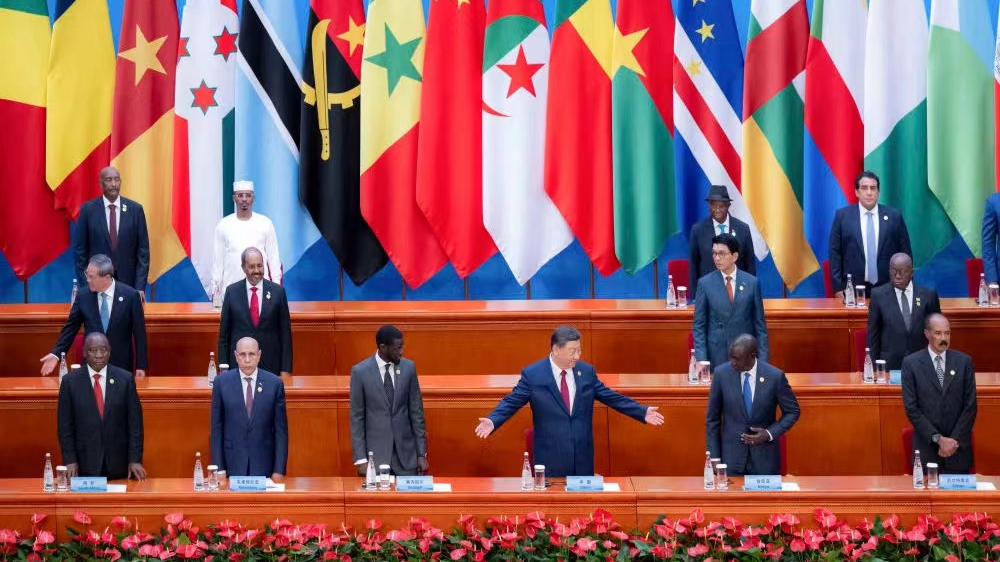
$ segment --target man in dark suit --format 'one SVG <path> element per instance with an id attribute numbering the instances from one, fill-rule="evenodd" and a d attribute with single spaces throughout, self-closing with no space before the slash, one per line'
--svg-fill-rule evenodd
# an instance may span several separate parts
<path id="1" fill-rule="evenodd" d="M 480 419 L 475 431 L 480 438 L 485 438 L 504 423 L 526 404 L 530 403 L 534 427 L 534 457 L 536 463 L 546 465 L 546 476 L 594 475 L 593 414 L 595 399 L 628 416 L 652 425 L 662 425 L 663 417 L 655 407 L 645 407 L 605 386 L 597 377 L 594 367 L 579 360 L 581 353 L 580 334 L 575 328 L 563 326 L 556 329 L 550 338 L 550 356 L 526 367 L 513 391 L 501 401 L 488 417 Z"/>
<path id="2" fill-rule="evenodd" d="M 998 259 L 998 240 L 1000 240 L 1000 192 L 986 199 L 982 229 L 982 255 L 987 283 L 1000 283 L 1000 259 Z"/>
<path id="3" fill-rule="evenodd" d="M 261 366 L 265 370 L 287 376 L 292 372 L 292 343 L 289 308 L 285 292 L 281 286 L 263 278 L 264 267 L 262 254 L 258 249 L 251 247 L 243 251 L 241 261 L 246 278 L 227 286 L 223 302 L 219 332 L 218 354 L 230 365 L 236 364 L 233 344 L 243 337 L 252 337 L 259 343 L 261 354 Z"/>
<path id="4" fill-rule="evenodd" d="M 949 322 L 942 314 L 931 314 L 926 319 L 925 333 L 929 346 L 906 357 L 902 364 L 902 395 L 904 408 L 914 430 L 912 447 L 920 452 L 922 462 L 937 462 L 942 473 L 968 473 L 973 465 L 972 434 L 977 412 L 976 384 L 973 363 L 968 355 L 950 348 L 951 331 Z"/>
<path id="5" fill-rule="evenodd" d="M 281 378 L 258 367 L 261 357 L 259 346 L 253 338 L 245 337 L 236 343 L 236 359 L 238 368 L 224 372 L 216 378 L 212 392 L 210 443 L 213 463 L 231 476 L 268 476 L 275 482 L 284 481 L 288 451 L 288 433 L 284 386 Z"/>
<path id="6" fill-rule="evenodd" d="M 744 334 L 736 338 L 729 347 L 729 362 L 717 368 L 711 384 L 706 415 L 706 443 L 712 457 L 721 459 L 728 467 L 729 475 L 772 475 L 780 473 L 780 452 L 778 438 L 793 427 L 799 417 L 799 405 L 784 373 L 771 365 L 757 359 L 757 341 L 752 335 Z M 777 418 L 777 409 L 780 405 L 781 417 Z"/>
<path id="7" fill-rule="evenodd" d="M 730 234 L 723 234 L 713 237 L 712 256 L 716 269 L 699 280 L 701 288 L 696 297 L 692 331 L 695 345 L 696 360 L 709 361 L 712 369 L 727 362 L 729 345 L 739 334 L 752 334 L 759 341 L 761 359 L 766 362 L 769 356 L 768 336 L 761 294 L 757 278 L 737 268 L 736 264 L 739 259 L 740 247 L 736 238 Z"/>
<path id="8" fill-rule="evenodd" d="M 833 220 L 829 241 L 829 258 L 832 282 L 837 298 L 843 299 L 847 275 L 851 274 L 854 285 L 865 284 L 869 289 L 888 283 L 889 258 L 898 252 L 912 255 L 910 239 L 904 219 L 896 209 L 878 203 L 880 185 L 878 176 L 870 171 L 863 171 L 856 179 L 856 194 L 860 203 L 838 209 Z"/>
<path id="9" fill-rule="evenodd" d="M 150 264 L 150 250 L 147 225 L 143 207 L 135 201 L 120 197 L 121 179 L 118 170 L 108 166 L 100 171 L 100 180 L 103 196 L 88 201 L 81 206 L 76 226 L 75 251 L 77 273 L 82 277 L 89 259 L 96 254 L 103 254 L 110 257 L 114 265 L 117 280 L 137 290 L 143 299 Z"/>
<path id="10" fill-rule="evenodd" d="M 113 279 L 114 268 L 108 256 L 99 254 L 90 258 L 84 275 L 91 292 L 81 292 L 72 306 L 69 316 L 51 353 L 42 358 L 41 375 L 52 373 L 58 364 L 60 354 L 68 351 L 81 326 L 85 328 L 85 333 L 100 332 L 106 334 L 111 347 L 110 364 L 128 371 L 135 369 L 136 378 L 144 378 L 148 366 L 145 321 L 140 294 L 134 289 Z"/>
<path id="11" fill-rule="evenodd" d="M 710 216 L 692 226 L 690 234 L 690 255 L 689 272 L 690 278 L 689 293 L 692 299 L 696 294 L 698 280 L 716 270 L 712 257 L 713 238 L 719 234 L 731 234 L 736 237 L 742 250 L 736 265 L 739 269 L 755 276 L 755 258 L 753 242 L 749 225 L 729 214 L 729 209 L 732 201 L 725 186 L 716 185 L 711 187 L 707 199 L 709 206 Z"/>
<path id="12" fill-rule="evenodd" d="M 135 478 L 142 481 L 146 475 L 142 462 L 144 441 L 142 409 L 133 378 L 129 372 L 108 364 L 111 351 L 106 335 L 98 332 L 87 334 L 84 344 L 85 367 L 73 371 L 66 375 L 60 386 L 58 402 L 58 436 L 63 462 L 67 469 L 67 476 L 104 476 L 110 479 Z"/>
<path id="13" fill-rule="evenodd" d="M 428 468 L 426 433 L 422 398 L 414 362 L 403 358 L 403 335 L 395 326 L 385 325 L 376 332 L 377 353 L 353 366 L 350 377 L 350 423 L 353 453 L 359 476 L 367 471 L 367 452 L 373 452 L 376 465 L 389 464 L 393 473 L 399 475 L 425 474 Z"/>
<path id="14" fill-rule="evenodd" d="M 941 312 L 939 300 L 935 290 L 912 284 L 913 266 L 911 258 L 907 254 L 897 253 L 891 257 L 889 271 L 890 283 L 876 288 L 872 291 L 868 317 L 867 339 L 873 360 L 884 359 L 889 370 L 899 369 L 904 357 L 927 346 L 927 340 L 924 334 L 924 325 L 927 315 Z"/>

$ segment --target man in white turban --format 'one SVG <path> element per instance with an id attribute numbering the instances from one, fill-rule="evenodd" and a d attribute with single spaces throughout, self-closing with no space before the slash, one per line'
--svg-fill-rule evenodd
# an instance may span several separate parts
<path id="1" fill-rule="evenodd" d="M 266 216 L 253 212 L 254 194 L 254 184 L 250 181 L 241 180 L 234 182 L 233 199 L 236 211 L 220 220 L 215 230 L 214 241 L 214 253 L 212 273 L 212 294 L 213 302 L 219 305 L 226 287 L 235 282 L 242 280 L 245 274 L 242 268 L 241 255 L 247 247 L 256 247 L 263 255 L 265 266 L 264 277 L 276 283 L 281 283 L 282 271 L 276 234 L 272 221 Z"/>

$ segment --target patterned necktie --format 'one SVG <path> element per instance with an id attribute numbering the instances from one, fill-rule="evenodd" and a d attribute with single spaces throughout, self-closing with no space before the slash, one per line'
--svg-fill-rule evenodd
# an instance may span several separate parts
<path id="1" fill-rule="evenodd" d="M 566 378 L 567 374 L 567 370 L 562 370 L 560 374 L 561 378 L 560 383 L 560 393 L 565 406 L 568 412 L 571 412 L 571 408 L 570 395 L 568 386 Z"/>
<path id="2" fill-rule="evenodd" d="M 725 234 L 726 232 L 726 225 L 724 224 L 720 224 L 718 228 L 719 228 L 719 234 Z"/>
<path id="3" fill-rule="evenodd" d="M 102 375 L 98 374 L 93 375 L 94 385 L 93 387 L 95 399 L 98 411 L 101 418 L 103 418 L 104 412 L 104 399 L 102 391 L 100 385 L 100 380 Z"/>
<path id="4" fill-rule="evenodd" d="M 726 287 L 728 295 L 730 302 L 734 301 L 734 291 L 732 281 L 732 276 L 726 276 Z"/>
<path id="5" fill-rule="evenodd" d="M 393 365 L 391 364 L 386 364 L 385 373 L 383 384 L 386 397 L 391 411 L 394 403 L 394 387 L 391 374 Z"/>
<path id="6" fill-rule="evenodd" d="M 944 384 L 944 364 L 943 359 L 941 355 L 937 355 L 935 358 L 935 368 L 939 384 L 943 390 Z"/>
<path id="7" fill-rule="evenodd" d="M 876 284 L 878 280 L 877 265 L 877 242 L 874 224 L 874 215 L 872 211 L 867 212 L 866 236 L 867 242 L 866 259 L 867 279 L 872 285 Z"/>
<path id="8" fill-rule="evenodd" d="M 250 307 L 250 314 L 253 325 L 257 327 L 259 323 L 259 316 L 260 312 L 258 296 L 257 294 L 258 288 L 256 287 L 251 287 L 251 295 L 249 309 Z"/>
<path id="9" fill-rule="evenodd" d="M 249 419 L 252 413 L 254 397 L 253 386 L 253 381 L 252 377 L 244 377 L 246 384 L 245 396 L 245 400 L 246 412 Z"/>
<path id="10" fill-rule="evenodd" d="M 744 404 L 748 417 L 748 419 L 752 410 L 752 392 L 750 384 L 750 373 L 747 372 L 743 374 L 744 379 L 742 389 Z"/>
<path id="11" fill-rule="evenodd" d="M 905 327 L 908 332 L 911 328 L 912 318 L 911 309 L 909 303 L 906 289 L 902 290 L 901 305 L 901 309 Z"/>
<path id="12" fill-rule="evenodd" d="M 117 224 L 116 209 L 116 205 L 112 203 L 109 206 L 109 233 L 112 252 L 116 250 L 118 241 Z"/>
<path id="13" fill-rule="evenodd" d="M 110 312 L 106 293 L 100 293 L 101 300 L 100 309 L 100 316 L 104 333 L 107 333 L 109 322 L 110 316 Z"/>

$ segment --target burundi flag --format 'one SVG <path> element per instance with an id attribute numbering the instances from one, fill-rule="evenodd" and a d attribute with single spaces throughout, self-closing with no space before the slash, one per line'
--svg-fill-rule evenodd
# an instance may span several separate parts
<path id="1" fill-rule="evenodd" d="M 544 265 L 572 242 L 573 236 L 565 220 L 545 191 L 543 182 L 546 102 L 548 89 L 549 38 L 545 25 L 544 8 L 540 0 L 490 0 L 487 18 L 482 80 L 483 176 L 483 222 L 518 282 L 523 285 Z"/>
<path id="2" fill-rule="evenodd" d="M 431 3 L 424 57 L 416 195 L 417 202 L 459 276 L 465 278 L 498 251 L 482 221 L 482 70 L 485 22 L 485 7 L 482 0 L 438 0 Z"/>
<path id="3" fill-rule="evenodd" d="M 620 267 L 615 251 L 613 197 L 611 111 L 612 48 L 614 25 L 608 0 L 557 0 L 550 66 L 546 133 L 545 190 L 560 210 L 596 268 L 602 275 L 608 276 Z"/>
<path id="4" fill-rule="evenodd" d="M 744 197 L 769 247 L 776 266 L 785 284 L 793 290 L 820 266 L 803 232 L 803 100 L 809 21 L 804 0 L 753 0 L 744 75 L 742 184 Z"/>
<path id="5" fill-rule="evenodd" d="M 46 73 L 51 38 L 46 0 L 0 0 L 0 52 L 6 53 L 6 60 L 0 67 L 0 177 L 4 178 L 3 192 L 7 203 L 0 206 L 0 248 L 18 278 L 25 280 L 59 255 L 69 245 L 69 224 L 64 214 L 55 209 L 53 194 L 46 184 L 45 171 Z"/>
<path id="6" fill-rule="evenodd" d="M 116 61 L 108 8 L 106 0 L 57 0 L 54 13 L 46 92 L 47 99 L 46 134 L 46 181 L 54 192 L 56 205 L 75 220 L 82 202 L 101 194 L 98 178 L 100 170 L 107 165 L 109 157 Z"/>
<path id="7" fill-rule="evenodd" d="M 927 173 L 927 58 L 918 54 L 928 52 L 928 22 L 923 0 L 872 0 L 869 9 L 868 30 L 866 42 L 864 107 L 865 137 L 865 167 L 880 176 L 880 201 L 899 209 L 909 225 L 918 225 L 921 235 L 911 236 L 913 260 L 918 267 L 928 261 L 954 238 L 955 230 L 939 201 L 929 189 Z"/>
<path id="8" fill-rule="evenodd" d="M 327 243 L 354 284 L 361 285 L 386 265 L 388 258 L 377 238 L 361 214 L 360 189 L 360 142 L 361 90 L 360 79 L 366 23 L 361 0 L 312 0 L 303 73 L 303 94 L 301 109 L 299 195 Z"/>
<path id="9" fill-rule="evenodd" d="M 128 0 L 125 4 L 116 70 L 111 143 L 111 164 L 121 172 L 125 193 L 142 205 L 146 215 L 150 244 L 149 281 L 154 281 L 185 257 L 185 252 L 173 228 L 172 219 L 175 72 L 177 62 L 179 27 L 176 2 L 172 0 Z M 123 205 L 120 212 L 125 213 L 129 210 Z"/>
<path id="10" fill-rule="evenodd" d="M 670 0 L 621 0 L 618 5 L 613 45 L 612 93 L 612 116 L 614 219 L 614 239 L 617 258 L 627 273 L 633 274 L 654 260 L 662 251 L 667 238 L 678 231 L 673 160 L 673 115 L 672 66 L 662 61 L 672 61 L 675 24 Z"/>
<path id="11" fill-rule="evenodd" d="M 984 199 L 995 190 L 995 123 L 989 116 L 993 110 L 993 69 L 995 37 L 986 0 L 933 0 L 931 6 L 927 90 L 928 132 L 928 175 L 930 187 L 941 203 L 959 233 L 974 255 L 981 255 L 980 227 Z"/>
<path id="12" fill-rule="evenodd" d="M 364 100 L 361 117 L 361 211 L 404 280 L 412 289 L 420 286 L 446 265 L 448 259 L 416 201 L 416 176 L 423 61 L 424 18 L 421 0 L 375 0 L 369 5 L 367 30 L 365 38 L 361 96 Z"/>
<path id="13" fill-rule="evenodd" d="M 214 228 L 221 218 L 232 210 L 233 160 L 234 156 L 236 44 L 239 28 L 235 0 L 186 0 L 181 20 L 174 105 L 175 119 L 173 210 L 173 226 L 207 293 L 211 293 L 211 278 Z"/>

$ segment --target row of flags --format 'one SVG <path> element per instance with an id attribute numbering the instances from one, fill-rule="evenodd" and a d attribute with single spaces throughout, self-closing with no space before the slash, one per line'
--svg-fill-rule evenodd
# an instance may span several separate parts
<path id="1" fill-rule="evenodd" d="M 999 58 L 986 0 L 932 0 L 929 18 L 921 0 L 814 1 L 810 18 L 804 0 L 752 0 L 747 44 L 742 45 L 730 0 L 684 0 L 673 6 L 669 0 L 619 0 L 614 17 L 608 0 L 556 0 L 551 36 L 541 0 L 482 0 L 434 0 L 425 19 L 421 0 L 372 0 L 366 14 L 361 0 L 311 0 L 307 30 L 300 30 L 294 1 L 244 0 L 239 19 L 235 0 L 187 0 L 180 15 L 173 0 L 126 0 L 116 54 L 105 0 L 58 0 L 50 21 L 46 0 L 0 1 L 0 43 L 13 58 L 0 69 L 0 169 L 10 204 L 0 205 L 0 248 L 22 280 L 36 272 L 68 247 L 68 226 L 84 201 L 99 194 L 98 170 L 109 163 L 121 169 L 126 194 L 145 206 L 152 247 L 152 281 L 188 256 L 208 289 L 214 226 L 231 209 L 232 180 L 248 179 L 256 184 L 256 209 L 274 221 L 286 272 L 322 237 L 354 284 L 361 285 L 391 261 L 411 288 L 423 284 L 449 263 L 465 278 L 498 252 L 522 285 L 576 238 L 600 274 L 639 271 L 658 257 L 667 239 L 705 216 L 704 196 L 712 184 L 726 185 L 733 200 L 731 212 L 751 225 L 758 260 L 770 255 L 787 286 L 794 288 L 821 267 L 834 210 L 855 202 L 854 178 L 863 167 L 882 176 L 882 201 L 900 208 L 912 231 L 916 264 L 926 263 L 957 234 L 978 255 L 982 199 L 997 186 L 993 66 Z"/>

